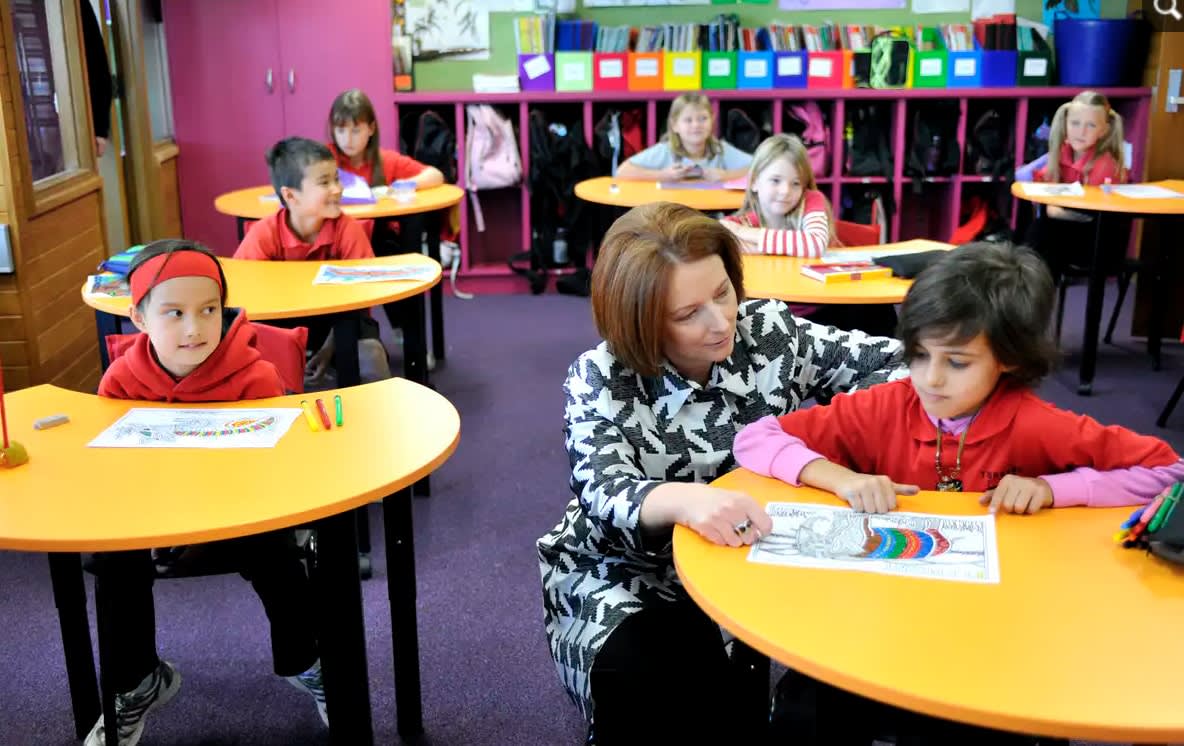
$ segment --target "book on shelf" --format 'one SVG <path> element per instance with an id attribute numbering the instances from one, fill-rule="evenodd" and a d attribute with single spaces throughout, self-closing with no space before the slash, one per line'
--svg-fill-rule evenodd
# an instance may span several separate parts
<path id="1" fill-rule="evenodd" d="M 801 265 L 801 273 L 807 277 L 828 284 L 835 283 L 887 278 L 893 276 L 890 268 L 877 265 L 869 261 L 855 261 L 853 262 L 831 263 L 821 262 Z"/>

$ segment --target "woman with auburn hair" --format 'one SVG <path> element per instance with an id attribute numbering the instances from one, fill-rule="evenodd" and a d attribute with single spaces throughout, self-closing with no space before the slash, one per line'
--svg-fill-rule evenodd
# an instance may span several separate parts
<path id="1" fill-rule="evenodd" d="M 794 317 L 784 303 L 773 300 L 745 301 L 739 243 L 728 228 L 692 209 L 669 203 L 654 203 L 629 210 L 607 232 L 592 278 L 592 312 L 602 342 L 572 364 L 565 385 L 565 433 L 574 496 L 559 524 L 538 542 L 547 638 L 563 684 L 592 726 L 596 745 L 641 742 L 714 742 L 737 736 L 737 691 L 719 628 L 691 600 L 678 579 L 672 559 L 672 526 L 682 523 L 713 542 L 733 546 L 750 544 L 772 528 L 768 515 L 752 497 L 706 484 L 737 466 L 730 445 L 738 429 L 761 418 L 797 409 L 804 400 L 905 376 L 900 342 L 825 327 Z"/>

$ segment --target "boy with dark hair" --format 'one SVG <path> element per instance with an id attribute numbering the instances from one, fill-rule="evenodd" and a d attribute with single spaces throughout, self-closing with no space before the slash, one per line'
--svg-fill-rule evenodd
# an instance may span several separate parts
<path id="1" fill-rule="evenodd" d="M 151 243 L 138 253 L 129 270 L 133 323 L 143 332 L 128 351 L 112 363 L 100 382 L 98 395 L 118 399 L 178 402 L 236 401 L 281 396 L 284 392 L 278 371 L 255 349 L 256 331 L 241 310 L 223 307 L 228 288 L 218 260 L 202 246 L 188 241 L 169 239 Z M 120 615 L 112 645 L 114 652 L 110 675 L 114 689 L 119 746 L 133 746 L 140 741 L 147 715 L 172 699 L 180 688 L 180 675 L 171 664 L 159 658 L 156 646 L 156 623 L 152 588 L 156 576 L 151 549 L 95 553 L 87 564 L 96 576 L 96 590 L 111 598 Z M 291 530 L 280 530 L 207 544 L 252 583 L 270 620 L 274 671 L 314 698 L 323 721 L 327 723 L 316 632 L 308 606 L 310 583 Z M 105 724 L 102 716 L 85 739 L 85 746 L 105 745 Z"/>
<path id="2" fill-rule="evenodd" d="M 291 137 L 277 142 L 266 155 L 271 182 L 281 203 L 281 209 L 251 227 L 234 254 L 236 259 L 325 261 L 371 258 L 375 255 L 360 224 L 341 211 L 342 189 L 333 155 L 325 145 L 305 138 Z M 330 315 L 271 321 L 283 326 L 305 326 L 309 329 L 308 348 L 312 354 L 306 370 L 310 385 L 317 385 L 327 370 L 335 349 Z M 361 315 L 358 354 L 363 381 L 390 377 L 390 371 L 385 348 L 380 341 L 376 322 L 364 311 Z"/>

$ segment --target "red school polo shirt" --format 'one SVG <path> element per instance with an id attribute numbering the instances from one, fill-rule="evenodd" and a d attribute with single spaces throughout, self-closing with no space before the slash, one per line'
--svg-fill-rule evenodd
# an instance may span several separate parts
<path id="1" fill-rule="evenodd" d="M 370 243 L 359 222 L 346 215 L 324 221 L 317 235 L 311 243 L 305 242 L 291 230 L 287 222 L 288 208 L 282 208 L 274 214 L 258 221 L 252 226 L 233 255 L 237 259 L 268 260 L 312 260 L 316 261 L 372 258 L 374 254 Z"/>
<path id="2" fill-rule="evenodd" d="M 385 184 L 390 184 L 397 180 L 411 179 L 417 176 L 427 167 L 415 159 L 393 150 L 382 148 L 380 152 L 380 158 Z M 338 150 L 334 144 L 328 145 L 334 156 L 338 167 L 348 172 L 353 173 L 363 178 L 367 183 L 371 183 L 372 169 L 369 163 L 364 163 L 360 166 L 351 165 L 349 158 Z"/>

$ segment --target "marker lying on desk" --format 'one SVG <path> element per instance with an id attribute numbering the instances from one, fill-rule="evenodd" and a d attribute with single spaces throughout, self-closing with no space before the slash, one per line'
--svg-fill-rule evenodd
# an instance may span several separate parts
<path id="1" fill-rule="evenodd" d="M 340 428 L 343 424 L 343 408 L 341 396 L 339 394 L 335 396 L 335 407 L 336 425 Z"/>
<path id="2" fill-rule="evenodd" d="M 310 429 L 315 432 L 319 431 L 321 428 L 313 411 L 312 406 L 307 400 L 303 400 L 299 403 L 302 409 L 307 423 Z"/>
<path id="3" fill-rule="evenodd" d="M 332 425 L 322 398 L 316 398 L 316 407 L 325 430 L 327 431 L 331 429 Z"/>
<path id="4" fill-rule="evenodd" d="M 33 426 L 35 430 L 43 430 L 67 423 L 69 422 L 69 416 L 62 414 L 57 414 L 38 419 L 34 422 Z"/>

